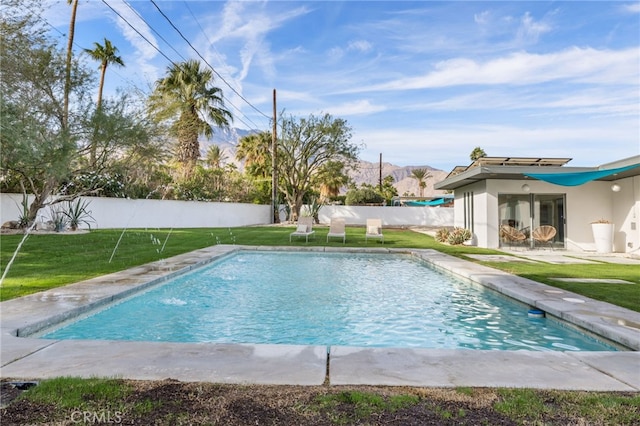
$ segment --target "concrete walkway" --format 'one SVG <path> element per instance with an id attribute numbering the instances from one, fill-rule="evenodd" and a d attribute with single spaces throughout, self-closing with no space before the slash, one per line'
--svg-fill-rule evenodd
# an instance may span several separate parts
<path id="1" fill-rule="evenodd" d="M 368 252 L 406 252 L 422 258 L 436 268 L 445 270 L 486 286 L 627 347 L 634 351 L 597 352 L 476 351 L 472 350 L 371 348 L 288 345 L 273 345 L 66 340 L 49 340 L 26 337 L 47 327 L 75 317 L 138 290 L 163 282 L 182 271 L 208 263 L 235 250 L 295 250 L 299 247 L 246 247 L 218 245 L 116 273 L 0 303 L 0 377 L 22 380 L 42 379 L 60 376 L 107 377 L 152 380 L 168 379 L 230 383 L 317 385 L 327 382 L 332 385 L 355 384 L 452 387 L 461 386 L 490 386 L 609 391 L 640 391 L 640 318 L 639 313 L 587 298 L 430 250 L 368 249 Z M 305 247 L 309 251 L 364 251 L 350 248 Z"/>

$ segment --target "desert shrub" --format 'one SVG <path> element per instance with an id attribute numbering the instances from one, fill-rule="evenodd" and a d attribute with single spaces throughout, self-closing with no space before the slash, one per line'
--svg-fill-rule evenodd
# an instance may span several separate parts
<path id="1" fill-rule="evenodd" d="M 452 245 L 457 245 L 462 244 L 467 240 L 471 239 L 472 235 L 470 229 L 456 227 L 450 232 L 447 238 L 447 242 Z"/>
<path id="2" fill-rule="evenodd" d="M 436 231 L 435 238 L 437 242 L 443 243 L 447 242 L 450 232 L 448 228 L 441 228 Z"/>

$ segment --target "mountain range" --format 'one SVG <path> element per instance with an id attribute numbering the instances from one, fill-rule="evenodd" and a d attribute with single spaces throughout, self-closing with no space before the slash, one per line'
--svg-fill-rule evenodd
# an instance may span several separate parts
<path id="1" fill-rule="evenodd" d="M 357 169 L 349 173 L 350 178 L 358 185 L 365 183 L 378 186 L 380 177 L 392 176 L 394 180 L 394 186 L 397 190 L 399 195 L 419 195 L 418 181 L 410 176 L 413 169 L 426 169 L 431 176 L 426 181 L 426 186 L 423 192 L 423 196 L 430 197 L 441 195 L 446 192 L 433 189 L 434 184 L 442 180 L 447 176 L 448 172 L 436 169 L 427 165 L 405 166 L 398 166 L 386 162 L 374 163 L 360 160 Z M 200 140 L 200 149 L 203 156 L 211 145 L 218 145 L 222 152 L 225 164 L 234 164 L 239 170 L 243 170 L 243 162 L 237 160 L 235 156 L 237 142 L 243 137 L 255 133 L 255 131 L 232 128 L 225 129 L 215 128 L 212 138 Z"/>

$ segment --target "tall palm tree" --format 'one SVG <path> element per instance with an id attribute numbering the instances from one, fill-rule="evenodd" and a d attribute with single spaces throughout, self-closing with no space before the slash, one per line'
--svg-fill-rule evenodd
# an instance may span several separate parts
<path id="1" fill-rule="evenodd" d="M 419 191 L 419 197 L 423 197 L 424 191 L 426 184 L 425 180 L 431 177 L 431 174 L 425 169 L 420 168 L 411 170 L 411 177 L 418 181 Z"/>
<path id="2" fill-rule="evenodd" d="M 202 69 L 199 60 L 189 60 L 185 62 L 174 64 L 167 69 L 167 76 L 156 81 L 154 91 L 151 95 L 149 101 L 150 111 L 155 114 L 157 121 L 174 120 L 171 129 L 178 138 L 177 159 L 184 168 L 185 175 L 189 175 L 200 156 L 198 137 L 201 133 L 208 138 L 213 135 L 212 124 L 218 126 L 228 126 L 232 118 L 231 114 L 225 107 L 221 89 L 211 85 L 214 79 L 213 72 L 207 69 Z"/>
<path id="3" fill-rule="evenodd" d="M 64 89 L 63 122 L 63 127 L 66 131 L 68 127 L 69 105 L 69 96 L 71 88 L 71 73 L 72 51 L 75 29 L 75 25 L 78 2 L 78 0 L 67 0 L 67 4 L 72 5 L 72 10 L 69 29 L 66 60 L 65 81 Z"/>
<path id="4" fill-rule="evenodd" d="M 100 45 L 98 42 L 94 42 L 94 49 L 83 49 L 93 59 L 100 62 L 100 66 L 99 68 L 101 72 L 97 104 L 98 110 L 101 107 L 105 76 L 107 67 L 110 64 L 120 66 L 124 66 L 124 63 L 121 57 L 117 55 L 118 50 L 106 37 L 104 40 L 104 45 Z"/>
<path id="5" fill-rule="evenodd" d="M 101 72 L 97 103 L 97 110 L 99 114 L 102 106 L 102 97 L 107 66 L 110 64 L 121 66 L 125 66 L 121 57 L 116 55 L 118 50 L 106 37 L 104 40 L 104 45 L 100 45 L 98 42 L 94 42 L 94 49 L 84 49 L 85 52 L 88 53 L 91 58 L 100 62 L 100 67 Z M 95 140 L 92 139 L 90 153 L 90 164 L 95 165 L 96 157 L 97 145 Z"/>

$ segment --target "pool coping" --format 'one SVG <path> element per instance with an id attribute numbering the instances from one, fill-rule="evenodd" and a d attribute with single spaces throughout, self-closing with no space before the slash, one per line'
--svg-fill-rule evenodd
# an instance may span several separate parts
<path id="1" fill-rule="evenodd" d="M 168 379 L 248 384 L 335 385 L 351 384 L 441 387 L 518 387 L 604 391 L 640 391 L 640 313 L 599 301 L 428 249 L 321 247 L 287 246 L 278 247 L 216 245 L 141 266 L 0 303 L 0 378 L 41 379 L 60 376 L 105 377 L 150 380 Z M 383 348 L 288 345 L 52 340 L 23 337 L 46 327 L 77 316 L 98 306 L 164 281 L 238 250 L 260 250 L 330 252 L 406 253 L 420 258 L 434 267 L 482 285 L 631 349 L 619 352 L 558 352 Z"/>

